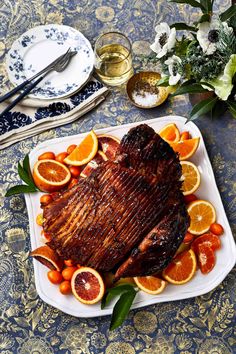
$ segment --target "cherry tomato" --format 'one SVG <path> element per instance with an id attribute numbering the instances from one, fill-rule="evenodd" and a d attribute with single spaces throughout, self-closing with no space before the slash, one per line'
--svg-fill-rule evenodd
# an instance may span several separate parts
<path id="1" fill-rule="evenodd" d="M 55 160 L 55 154 L 52 152 L 46 152 L 42 154 L 38 157 L 38 160 L 42 160 L 49 159 Z"/>
<path id="2" fill-rule="evenodd" d="M 61 163 L 64 163 L 64 159 L 68 156 L 68 153 L 66 152 L 61 152 L 63 153 L 58 153 L 60 154 L 56 155 L 55 160 Z"/>
<path id="3" fill-rule="evenodd" d="M 78 179 L 76 178 L 72 178 L 68 187 L 70 189 L 71 188 L 78 183 Z"/>
<path id="4" fill-rule="evenodd" d="M 180 139 L 181 141 L 190 139 L 191 137 L 190 133 L 187 131 L 185 131 L 181 134 Z"/>
<path id="5" fill-rule="evenodd" d="M 67 153 L 70 154 L 72 153 L 77 146 L 78 145 L 73 144 L 71 145 L 67 148 Z"/>
<path id="6" fill-rule="evenodd" d="M 197 195 L 191 194 L 190 195 L 184 196 L 184 200 L 186 204 L 190 204 L 189 203 L 194 201 L 198 199 L 196 196 Z"/>
<path id="7" fill-rule="evenodd" d="M 224 233 L 224 229 L 223 229 L 222 225 L 221 225 L 217 223 L 213 223 L 212 225 L 211 223 L 210 230 L 213 234 L 214 234 L 218 236 L 222 235 Z"/>
<path id="8" fill-rule="evenodd" d="M 184 238 L 183 243 L 187 244 L 191 242 L 192 240 L 193 242 L 194 237 L 191 233 L 187 232 Z"/>
<path id="9" fill-rule="evenodd" d="M 73 267 L 69 267 L 65 268 L 62 272 L 62 275 L 65 280 L 71 280 L 72 277 L 74 273 L 77 269 L 77 267 L 75 267 L 71 266 Z"/>
<path id="10" fill-rule="evenodd" d="M 47 205 L 53 201 L 53 199 L 51 195 L 49 194 L 45 194 L 40 197 L 40 201 L 41 207 L 43 207 Z"/>
<path id="11" fill-rule="evenodd" d="M 63 280 L 62 274 L 59 271 L 55 270 L 50 270 L 47 274 L 49 281 L 54 284 L 60 284 Z"/>
<path id="12" fill-rule="evenodd" d="M 73 266 L 73 262 L 70 258 L 69 260 L 64 260 L 64 264 L 68 267 L 72 267 Z"/>
<path id="13" fill-rule="evenodd" d="M 60 291 L 63 295 L 67 295 L 71 293 L 71 285 L 70 281 L 66 280 L 64 281 L 59 285 L 59 289 Z"/>
<path id="14" fill-rule="evenodd" d="M 69 169 L 71 173 L 72 177 L 76 178 L 79 177 L 79 176 L 81 172 L 81 168 L 77 166 L 70 166 Z"/>
<path id="15" fill-rule="evenodd" d="M 36 223 L 40 226 L 44 225 L 43 224 L 44 218 L 43 219 L 43 214 L 41 213 L 37 215 L 36 219 Z"/>

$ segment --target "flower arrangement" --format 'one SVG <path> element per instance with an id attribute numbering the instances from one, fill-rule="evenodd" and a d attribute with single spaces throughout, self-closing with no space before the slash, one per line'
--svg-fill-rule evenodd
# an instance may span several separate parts
<path id="1" fill-rule="evenodd" d="M 159 86 L 174 86 L 172 97 L 182 94 L 208 93 L 208 98 L 203 100 L 195 105 L 190 114 L 189 120 L 193 120 L 207 113 L 211 113 L 213 117 L 221 114 L 227 110 L 236 118 L 236 5 L 233 5 L 224 12 L 219 15 L 212 13 L 213 4 L 214 0 L 170 0 L 170 2 L 180 3 L 184 3 L 200 9 L 202 13 L 198 21 L 191 26 L 184 23 L 175 23 L 170 26 L 166 23 L 161 23 L 157 25 L 155 29 L 156 33 L 155 41 L 150 47 L 155 54 L 152 58 L 152 60 L 161 62 L 162 68 L 162 79 L 156 84 Z M 177 38 L 176 31 L 188 31 L 188 34 Z"/>

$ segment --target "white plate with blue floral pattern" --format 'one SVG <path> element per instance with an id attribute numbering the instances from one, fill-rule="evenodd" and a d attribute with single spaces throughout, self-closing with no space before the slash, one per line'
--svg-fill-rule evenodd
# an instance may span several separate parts
<path id="1" fill-rule="evenodd" d="M 41 99 L 53 99 L 68 96 L 80 89 L 88 80 L 93 70 L 94 62 L 94 54 L 90 43 L 81 32 L 68 26 L 51 24 L 34 27 L 22 35 L 13 44 L 7 55 L 6 62 L 8 75 L 10 80 L 14 85 L 18 85 L 38 72 L 45 67 L 51 62 L 61 55 L 66 52 L 69 47 L 73 50 L 77 50 L 77 54 L 72 58 L 70 63 L 64 71 L 60 73 L 54 72 L 49 73 L 41 83 L 31 92 L 30 97 Z"/>
<path id="2" fill-rule="evenodd" d="M 145 123 L 152 127 L 157 132 L 161 130 L 166 124 L 175 123 L 180 131 L 188 130 L 192 137 L 200 137 L 200 143 L 197 151 L 191 159 L 191 160 L 199 169 L 201 176 L 201 184 L 197 192 L 198 199 L 205 199 L 211 202 L 215 207 L 217 215 L 217 221 L 224 226 L 224 233 L 221 237 L 222 248 L 216 252 L 216 265 L 210 273 L 205 275 L 198 271 L 191 281 L 180 286 L 169 284 L 161 294 L 157 295 L 150 295 L 140 290 L 136 296 L 132 308 L 138 308 L 163 302 L 173 301 L 186 299 L 204 294 L 212 290 L 220 284 L 234 266 L 236 259 L 236 250 L 233 236 L 224 209 L 216 183 L 211 165 L 201 133 L 197 126 L 193 122 L 189 122 L 186 127 L 186 118 L 177 116 L 169 116 L 160 118 L 97 130 L 96 133 L 113 135 L 120 139 L 127 133 L 129 129 L 141 123 Z M 115 301 L 101 311 L 100 302 L 91 306 L 83 304 L 77 301 L 73 295 L 64 296 L 59 291 L 57 286 L 50 283 L 47 279 L 47 273 L 48 269 L 43 265 L 34 259 L 34 268 L 36 288 L 39 295 L 45 302 L 55 307 L 68 314 L 79 317 L 94 317 L 112 314 Z M 46 151 L 53 151 L 57 154 L 62 151 L 65 151 L 69 144 L 77 144 L 85 137 L 87 133 L 83 133 L 75 136 L 67 136 L 46 141 L 41 143 L 31 151 L 30 155 L 31 169 L 39 155 Z M 40 197 L 43 193 L 34 193 L 25 195 L 29 218 L 31 244 L 33 250 L 44 244 L 40 237 L 41 227 L 37 225 L 35 221 L 38 214 L 42 212 L 40 205 Z"/>

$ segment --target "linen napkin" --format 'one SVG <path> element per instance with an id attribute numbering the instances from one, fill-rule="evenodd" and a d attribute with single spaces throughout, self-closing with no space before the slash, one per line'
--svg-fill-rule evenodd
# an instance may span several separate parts
<path id="1" fill-rule="evenodd" d="M 5 148 L 19 141 L 38 134 L 46 130 L 60 126 L 74 121 L 95 107 L 106 98 L 109 90 L 93 77 L 80 91 L 70 96 L 70 97 L 47 101 L 43 100 L 26 98 L 0 119 L 0 150 Z M 0 103 L 0 112 L 6 107 L 9 102 Z"/>

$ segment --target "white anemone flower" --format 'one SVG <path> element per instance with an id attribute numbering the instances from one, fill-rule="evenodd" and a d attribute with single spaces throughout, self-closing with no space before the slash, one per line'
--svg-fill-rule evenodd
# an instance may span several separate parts
<path id="1" fill-rule="evenodd" d="M 210 22 L 204 22 L 199 24 L 197 34 L 197 38 L 200 45 L 202 49 L 205 54 L 210 55 L 214 53 L 217 48 L 217 45 L 219 41 L 219 37 L 220 23 L 218 20 L 214 19 Z"/>
<path id="2" fill-rule="evenodd" d="M 162 22 L 164 23 L 161 23 L 154 28 L 157 33 L 155 38 L 155 42 L 149 47 L 157 54 L 157 58 L 162 58 L 169 51 L 175 46 L 176 38 L 176 29 L 174 28 L 170 29 L 170 28 L 167 23 Z"/>
<path id="3" fill-rule="evenodd" d="M 169 75 L 170 73 L 169 81 L 169 85 L 171 85 L 172 86 L 177 84 L 181 77 L 181 74 L 178 72 L 179 66 L 182 62 L 180 58 L 177 56 L 173 55 L 172 57 L 168 58 L 165 62 L 166 65 L 168 65 Z"/>

